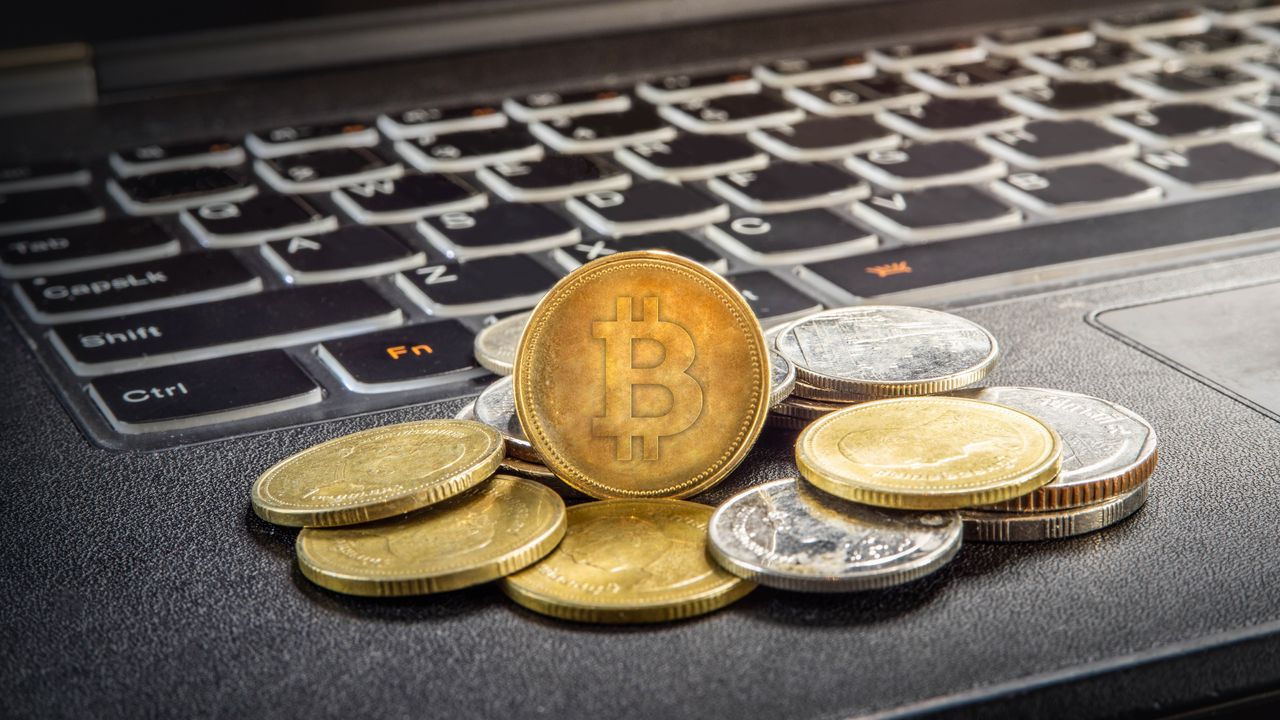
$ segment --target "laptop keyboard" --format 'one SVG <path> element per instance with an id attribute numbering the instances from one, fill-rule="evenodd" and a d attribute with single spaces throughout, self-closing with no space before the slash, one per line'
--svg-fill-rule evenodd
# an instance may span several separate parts
<path id="1" fill-rule="evenodd" d="M 243 136 L 128 148 L 82 164 L 61 162 L 0 169 L 0 265 L 15 316 L 88 436 L 105 447 L 159 448 L 473 394 L 489 379 L 471 355 L 475 332 L 506 314 L 530 308 L 567 271 L 606 254 L 635 249 L 669 249 L 729 275 L 767 327 L 827 306 L 883 297 L 925 302 L 1114 267 L 1135 251 L 1156 257 L 1269 239 L 1280 227 L 1280 103 L 1270 92 L 1280 77 L 1280 5 L 1267 0 L 1230 0 L 1204 8 L 1130 14 L 1087 24 L 999 29 L 978 37 L 776 59 L 713 73 L 652 76 L 632 86 L 533 92 L 480 106 L 396 108 L 381 116 L 258 130 Z"/>

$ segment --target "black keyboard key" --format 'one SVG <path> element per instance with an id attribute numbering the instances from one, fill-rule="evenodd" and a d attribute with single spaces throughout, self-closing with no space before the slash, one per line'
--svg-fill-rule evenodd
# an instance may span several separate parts
<path id="1" fill-rule="evenodd" d="M 1004 163 L 989 156 L 967 144 L 956 141 L 913 144 L 894 149 L 878 150 L 854 156 L 845 161 L 850 170 L 882 187 L 898 191 L 907 191 L 939 186 L 986 182 L 1004 175 L 1007 169 Z"/>
<path id="2" fill-rule="evenodd" d="M 1215 0 L 1204 4 L 1207 9 L 1211 11 L 1212 20 L 1215 25 L 1226 27 L 1248 27 L 1257 23 L 1274 22 L 1280 19 L 1280 3 L 1275 0 Z"/>
<path id="3" fill-rule="evenodd" d="M 1047 87 L 1034 88 L 1023 93 L 1005 95 L 1001 99 L 1008 107 L 1035 118 L 1058 120 L 1080 119 L 1110 114 L 1141 111 L 1149 104 L 1147 100 L 1112 82 L 1081 82 L 1066 81 L 1052 83 Z"/>
<path id="4" fill-rule="evenodd" d="M 813 118 L 790 126 L 752 131 L 747 137 L 758 146 L 783 159 L 798 162 L 824 161 L 847 157 L 856 153 L 897 147 L 901 141 L 901 137 L 868 117 L 851 116 L 847 117 Z"/>
<path id="5" fill-rule="evenodd" d="M 1059 218 L 1088 213 L 1124 211 L 1157 201 L 1163 196 L 1160 188 L 1134 176 L 1104 165 L 1085 164 L 1043 171 L 1039 173 L 1025 172 L 1013 174 L 992 186 L 994 192 L 1007 200 L 1044 216 Z"/>
<path id="6" fill-rule="evenodd" d="M 0 276 L 7 278 L 27 278 L 43 275 L 70 273 L 133 262 L 140 262 L 176 255 L 181 250 L 178 241 L 151 220 L 136 218 L 124 218 L 91 225 L 78 226 L 55 231 L 13 236 L 0 241 Z"/>
<path id="7" fill-rule="evenodd" d="M 650 250 L 666 251 L 693 260 L 717 272 L 723 273 L 729 266 L 724 258 L 702 243 L 682 233 L 676 232 L 662 232 L 622 238 L 589 238 L 554 251 L 553 256 L 561 266 L 570 271 L 593 260 L 620 252 Z"/>
<path id="8" fill-rule="evenodd" d="M 1081 120 L 1063 121 L 1038 121 L 1030 123 L 1016 131 L 976 139 L 978 146 L 987 152 L 1020 167 L 1035 170 L 1040 170 L 1076 164 L 1122 160 L 1135 157 L 1139 149 L 1136 143 L 1090 122 Z"/>
<path id="9" fill-rule="evenodd" d="M 853 207 L 854 215 L 878 231 L 910 242 L 926 242 L 995 231 L 1018 224 L 1021 217 L 1019 212 L 969 186 L 947 186 L 930 188 L 910 193 L 877 194 Z"/>
<path id="10" fill-rule="evenodd" d="M 486 375 L 488 371 L 477 364 L 474 357 L 474 334 L 455 320 L 441 320 L 417 325 L 400 327 L 375 333 L 326 341 L 318 346 L 317 355 L 330 371 L 350 390 L 361 393 L 399 392 L 459 382 Z"/>
<path id="11" fill-rule="evenodd" d="M 760 83 L 748 72 L 734 72 L 694 76 L 684 75 L 669 75 L 650 82 L 643 82 L 637 85 L 636 90 L 640 97 L 654 104 L 667 104 L 684 102 L 699 99 L 756 93 L 762 89 Z"/>
<path id="12" fill-rule="evenodd" d="M 542 206 L 504 203 L 476 212 L 453 212 L 419 222 L 417 228 L 433 246 L 452 259 L 465 260 L 518 253 L 534 253 L 552 249 L 577 242 L 580 238 L 580 231 L 565 219 Z"/>
<path id="13" fill-rule="evenodd" d="M 154 215 L 175 213 L 187 208 L 218 202 L 237 202 L 254 197 L 258 191 L 257 187 L 249 183 L 238 174 L 219 168 L 198 168 L 108 180 L 106 186 L 108 192 L 123 210 L 132 215 Z"/>
<path id="14" fill-rule="evenodd" d="M 1042 85 L 1046 82 L 1044 78 L 1012 58 L 1002 57 L 989 57 L 981 62 L 960 65 L 925 68 L 906 72 L 903 77 L 915 86 L 944 98 L 973 98 L 992 97 L 1005 92 Z"/>
<path id="15" fill-rule="evenodd" d="M 648 181 L 635 184 L 624 191 L 595 192 L 568 200 L 566 204 L 571 212 L 592 229 L 602 234 L 617 237 L 699 227 L 727 219 L 729 212 L 726 206 L 688 188 L 663 182 Z"/>
<path id="16" fill-rule="evenodd" d="M 753 75 L 767 86 L 778 88 L 862 79 L 876 74 L 876 68 L 860 52 L 822 57 L 814 59 L 794 58 L 786 58 L 759 64 L 753 70 Z"/>
<path id="17" fill-rule="evenodd" d="M 764 327 L 775 326 L 821 310 L 823 304 L 765 270 L 735 274 L 726 278 L 740 292 Z"/>
<path id="18" fill-rule="evenodd" d="M 786 88 L 783 93 L 785 98 L 805 110 L 819 115 L 831 117 L 854 115 L 863 115 L 889 109 L 915 106 L 929 101 L 929 95 L 895 76 L 881 75 L 863 80 L 820 85 Z"/>
<path id="19" fill-rule="evenodd" d="M 591 156 L 553 155 L 534 163 L 499 164 L 491 168 L 482 168 L 475 174 L 495 195 L 512 202 L 553 202 L 593 192 L 624 189 L 631 184 L 631 176 Z"/>
<path id="20" fill-rule="evenodd" d="M 512 126 L 496 129 L 461 132 L 433 138 L 429 137 L 398 142 L 395 147 L 398 153 L 411 165 L 421 171 L 431 173 L 456 172 L 472 172 L 482 167 L 503 163 L 529 162 L 541 159 L 544 153 L 543 149 L 522 127 Z"/>
<path id="21" fill-rule="evenodd" d="M 1042 56 L 1032 55 L 1022 58 L 1022 62 L 1032 69 L 1061 80 L 1090 82 L 1117 79 L 1136 72 L 1150 72 L 1158 69 L 1162 61 L 1139 51 L 1127 44 L 1101 40 L 1091 45 L 1080 49 L 1049 53 Z"/>
<path id="22" fill-rule="evenodd" d="M 81 187 L 89 184 L 92 178 L 91 172 L 80 164 L 68 161 L 52 161 L 42 163 L 14 166 L 0 167 L 0 195 L 13 193 L 69 187 Z"/>
<path id="23" fill-rule="evenodd" d="M 521 122 L 543 121 L 564 117 L 627 111 L 631 106 L 631 98 L 615 90 L 607 89 L 593 91 L 563 92 L 543 91 L 505 100 L 503 106 L 510 116 Z"/>
<path id="24" fill-rule="evenodd" d="M 51 189 L 0 194 L 0 236 L 19 234 L 99 222 L 105 218 L 105 211 L 84 188 L 76 187 L 62 187 Z"/>
<path id="25" fill-rule="evenodd" d="M 323 396 L 321 388 L 283 351 L 269 351 L 164 368 L 144 370 L 94 380 L 89 386 L 90 394 L 114 429 L 124 435 L 187 429 L 211 424 L 231 422 L 296 409 L 321 402 Z"/>
<path id="26" fill-rule="evenodd" d="M 856 257 L 807 266 L 801 277 L 856 296 L 873 297 L 913 291 L 910 302 L 928 302 L 932 298 L 953 298 L 979 289 L 1006 290 L 1017 282 L 1043 280 L 1046 267 L 1118 254 L 1145 251 L 1175 251 L 1176 246 L 1215 239 L 1247 235 L 1280 228 L 1280 188 L 1227 196 L 1192 202 L 1163 204 L 1131 212 L 1094 216 L 1060 223 L 1031 225 L 1001 233 L 959 239 L 935 245 L 890 249 Z M 945 285 L 973 280 L 967 287 Z M 922 289 L 941 285 L 931 292 Z"/>
<path id="27" fill-rule="evenodd" d="M 407 296 L 429 314 L 444 317 L 489 314 L 532 307 L 558 280 L 558 276 L 527 255 L 484 258 L 467 262 L 427 266 L 396 276 L 396 285 Z"/>
<path id="28" fill-rule="evenodd" d="M 40 276 L 21 281 L 14 289 L 19 300 L 34 321 L 45 324 L 74 322 L 194 304 L 259 292 L 263 282 L 248 270 L 229 252 L 216 251 L 181 256 L 54 276 Z"/>
<path id="29" fill-rule="evenodd" d="M 1191 8 L 1152 8 L 1124 13 L 1094 21 L 1092 25 L 1094 32 L 1102 37 L 1122 41 L 1132 41 L 1147 38 L 1200 33 L 1210 29 L 1210 19 L 1199 10 Z"/>
<path id="30" fill-rule="evenodd" d="M 341 148 L 371 147 L 378 143 L 379 137 L 375 127 L 355 120 L 320 124 L 283 126 L 249 134 L 246 138 L 246 146 L 259 158 L 271 158 Z"/>
<path id="31" fill-rule="evenodd" d="M 183 210 L 179 217 L 181 224 L 204 246 L 217 249 L 254 246 L 271 240 L 329 232 L 339 227 L 335 216 L 322 213 L 300 198 L 270 194 L 263 194 L 238 203 L 219 202 Z"/>
<path id="32" fill-rule="evenodd" d="M 1157 73 L 1126 78 L 1118 81 L 1120 85 L 1144 97 L 1161 102 L 1187 102 L 1216 100 L 1266 92 L 1268 85 L 1264 80 L 1229 66 L 1217 65 L 1194 65 L 1170 69 Z"/>
<path id="33" fill-rule="evenodd" d="M 162 310 L 120 318 L 114 317 L 59 326 L 49 334 L 56 349 L 76 375 L 91 376 L 182 363 L 251 351 L 290 346 L 396 326 L 403 322 L 403 313 L 367 285 L 357 282 L 269 292 L 195 306 Z"/>
<path id="34" fill-rule="evenodd" d="M 448 175 L 432 174 L 407 174 L 400 178 L 359 183 L 332 191 L 331 200 L 356 222 L 367 224 L 394 224 L 414 222 L 424 217 L 447 213 L 477 210 L 489 204 L 487 196 L 464 181 Z"/>
<path id="35" fill-rule="evenodd" d="M 611 152 L 624 146 L 652 142 L 666 142 L 676 138 L 676 130 L 666 124 L 653 108 L 637 105 L 624 112 L 562 118 L 544 122 L 536 121 L 529 125 L 530 130 L 536 138 L 559 152 L 573 154 Z"/>
<path id="36" fill-rule="evenodd" d="M 261 246 L 261 253 L 270 265 L 289 283 L 295 285 L 308 285 L 343 282 L 406 271 L 424 265 L 427 258 L 424 252 L 407 246 L 404 241 L 380 228 L 363 226 L 346 226 L 332 232 L 314 236 L 272 241 Z"/>
<path id="37" fill-rule="evenodd" d="M 874 250 L 879 245 L 876 236 L 828 211 L 815 209 L 788 213 L 759 216 L 739 216 L 728 222 L 710 226 L 705 231 L 708 238 L 729 254 L 750 263 L 763 266 L 789 265 L 826 260 Z"/>
<path id="38" fill-rule="evenodd" d="M 202 167 L 228 167 L 242 164 L 246 157 L 242 148 L 227 139 L 220 138 L 162 145 L 155 144 L 136 147 L 111 153 L 108 158 L 109 164 L 119 177 L 126 177 Z"/>
<path id="39" fill-rule="evenodd" d="M 890 128 L 917 140 L 934 141 L 971 138 L 979 135 L 1016 129 L 1025 123 L 1025 119 L 1007 109 L 994 99 L 988 98 L 972 99 L 936 99 L 925 105 L 903 110 L 886 112 L 877 116 L 878 120 Z"/>
<path id="40" fill-rule="evenodd" d="M 665 105 L 657 108 L 661 117 L 687 131 L 700 134 L 741 134 L 757 128 L 791 124 L 803 119 L 804 111 L 767 95 L 735 95 L 718 98 L 691 101 L 677 105 Z"/>
<path id="41" fill-rule="evenodd" d="M 980 62 L 986 55 L 986 50 L 968 38 L 955 40 L 928 43 L 900 44 L 870 51 L 867 56 L 879 67 L 890 72 L 903 72 L 911 69 L 944 65 Z"/>
<path id="42" fill-rule="evenodd" d="M 1206 144 L 1179 150 L 1152 151 L 1141 155 L 1141 167 L 1152 169 L 1151 178 L 1171 178 L 1178 183 L 1201 189 L 1221 189 L 1276 182 L 1280 177 L 1280 164 L 1277 160 L 1230 143 Z"/>
<path id="43" fill-rule="evenodd" d="M 1071 25 L 1028 26 L 1008 28 L 990 32 L 978 39 L 980 44 L 992 54 L 1007 57 L 1022 57 L 1038 53 L 1048 53 L 1079 49 L 1092 45 L 1096 41 L 1093 33 L 1083 24 Z"/>
<path id="44" fill-rule="evenodd" d="M 709 181 L 708 188 L 748 212 L 764 214 L 779 213 L 845 204 L 867 196 L 870 191 L 866 184 L 855 177 L 827 165 L 778 162 L 760 171 L 735 173 Z"/>
<path id="45" fill-rule="evenodd" d="M 704 179 L 733 172 L 761 169 L 768 164 L 768 156 L 750 144 L 738 138 L 709 135 L 683 135 L 669 142 L 643 144 L 621 149 L 615 152 L 616 159 L 623 165 L 648 179 L 682 182 Z"/>
<path id="46" fill-rule="evenodd" d="M 347 185 L 399 178 L 403 173 L 403 167 L 398 163 L 389 163 L 367 149 L 354 149 L 340 148 L 254 161 L 255 170 L 273 189 L 283 193 L 298 194 L 328 192 Z"/>
<path id="47" fill-rule="evenodd" d="M 505 127 L 509 118 L 492 105 L 475 105 L 447 107 L 423 106 L 381 115 L 377 121 L 377 125 L 387 137 L 393 140 L 420 138 L 454 132 L 473 131 Z"/>
<path id="48" fill-rule="evenodd" d="M 1260 137 L 1264 129 L 1261 120 L 1213 106 L 1195 103 L 1178 103 L 1158 106 L 1143 112 L 1111 118 L 1106 123 L 1110 129 L 1134 139 L 1149 147 L 1164 149 L 1217 142 L 1235 138 Z"/>
<path id="49" fill-rule="evenodd" d="M 1270 52 L 1270 48 L 1265 42 L 1250 36 L 1238 29 L 1216 27 L 1197 33 L 1155 38 L 1140 43 L 1141 49 L 1153 55 L 1191 64 L 1206 64 L 1235 62 L 1264 57 Z"/>

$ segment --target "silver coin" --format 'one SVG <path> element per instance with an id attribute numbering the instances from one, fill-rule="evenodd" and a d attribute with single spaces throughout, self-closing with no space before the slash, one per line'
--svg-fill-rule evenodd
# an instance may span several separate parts
<path id="1" fill-rule="evenodd" d="M 823 494 L 792 478 L 755 486 L 727 500 L 713 515 L 708 531 L 712 556 L 730 572 L 758 583 L 782 589 L 811 592 L 847 592 L 883 588 L 907 582 L 936 571 L 954 557 L 961 544 L 962 530 L 959 516 L 955 511 L 925 512 L 891 510 L 858 504 Z"/>
<path id="2" fill-rule="evenodd" d="M 477 334 L 474 344 L 474 354 L 477 361 L 483 367 L 500 376 L 512 375 L 516 357 L 518 345 L 532 311 L 505 317 L 484 328 Z"/>
<path id="3" fill-rule="evenodd" d="M 516 415 L 513 379 L 509 376 L 498 379 L 482 392 L 475 402 L 475 416 L 478 421 L 494 428 L 503 434 L 506 441 L 508 454 L 520 459 L 536 463 L 542 463 L 541 458 L 529 442 Z"/>
<path id="4" fill-rule="evenodd" d="M 1005 511 L 1037 511 L 1075 507 L 1096 503 L 1130 490 L 1146 480 L 1154 471 L 1157 459 L 1157 434 L 1150 424 L 1133 412 L 1117 404 L 1091 396 L 1058 390 L 1027 387 L 989 387 L 956 391 L 953 395 L 996 403 L 1024 411 L 1041 419 L 1057 431 L 1062 441 L 1063 456 L 1061 473 L 1057 479 L 1023 496 L 984 508 Z"/>
<path id="5" fill-rule="evenodd" d="M 775 406 L 790 395 L 795 384 L 795 370 L 792 364 L 774 350 L 770 350 L 769 355 L 771 374 L 770 407 Z"/>
<path id="6" fill-rule="evenodd" d="M 970 509 L 961 510 L 965 538 L 969 540 L 992 542 L 1016 542 L 1058 539 L 1089 533 L 1112 525 L 1130 516 L 1143 506 L 1148 496 L 1148 483 L 1144 482 L 1127 492 L 1099 503 L 1074 508 L 1033 513 L 1021 512 L 1005 512 Z"/>
<path id="7" fill-rule="evenodd" d="M 775 347 L 796 366 L 797 380 L 810 386 L 857 396 L 894 397 L 937 393 L 964 387 L 985 377 L 993 368 L 1000 352 L 997 341 L 988 331 L 973 322 L 945 312 L 913 307 L 867 305 L 826 310 L 791 324 L 776 338 Z"/>
<path id="8" fill-rule="evenodd" d="M 476 421 L 475 408 L 476 402 L 473 400 L 462 407 L 455 416 L 455 419 L 462 420 Z"/>
<path id="9" fill-rule="evenodd" d="M 793 389 L 793 395 L 812 400 L 827 402 L 835 402 L 849 404 L 853 404 L 881 399 L 877 397 L 823 388 L 819 388 L 797 380 Z"/>

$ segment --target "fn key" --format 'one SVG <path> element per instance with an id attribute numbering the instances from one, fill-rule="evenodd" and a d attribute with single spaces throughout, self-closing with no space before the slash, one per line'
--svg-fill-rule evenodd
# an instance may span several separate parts
<path id="1" fill-rule="evenodd" d="M 205 425 L 235 421 L 284 411 L 320 402 L 323 393 L 317 384 L 282 351 L 273 350 L 192 363 L 137 371 L 95 379 L 89 386 L 89 393 L 115 429 L 124 435 L 186 429 Z"/>

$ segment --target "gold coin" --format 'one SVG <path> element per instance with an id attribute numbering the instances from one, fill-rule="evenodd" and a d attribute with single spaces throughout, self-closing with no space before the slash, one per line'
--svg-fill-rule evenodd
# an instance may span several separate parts
<path id="1" fill-rule="evenodd" d="M 1004 501 L 1050 482 L 1059 472 L 1062 454 L 1060 438 L 1049 426 L 1027 413 L 991 403 L 948 397 L 919 397 L 875 401 L 853 406 L 819 418 L 801 433 L 796 443 L 796 459 L 802 475 L 817 488 L 853 501 L 885 507 L 913 509 L 949 509 Z"/>
<path id="2" fill-rule="evenodd" d="M 484 424 L 462 420 L 428 420 L 371 429 L 319 444 L 281 461 L 262 474 L 251 490 L 251 501 L 256 515 L 270 522 L 289 526 L 331 526 L 355 524 L 405 513 L 452 497 L 492 475 L 503 455 L 504 443 L 502 436 Z"/>
<path id="3" fill-rule="evenodd" d="M 503 591 L 522 606 L 542 614 L 569 620 L 603 623 L 660 622 L 695 616 L 724 607 L 750 592 L 756 584 L 734 576 L 713 562 L 708 553 L 708 527 L 714 509 L 697 503 L 666 499 L 628 499 L 586 503 L 568 509 L 568 530 L 558 548 L 538 563 L 503 580 Z"/>
<path id="4" fill-rule="evenodd" d="M 410 515 L 352 527 L 336 528 L 304 528 L 297 537 L 296 550 L 301 571 L 310 581 L 339 593 L 367 596 L 399 596 L 445 592 L 489 581 L 526 567 L 551 551 L 565 534 L 566 518 L 564 502 L 551 490 L 533 481 L 497 474 L 483 484 L 463 494 Z"/>
<path id="5" fill-rule="evenodd" d="M 524 431 L 546 465 L 569 484 L 594 497 L 686 497 L 714 486 L 742 461 L 761 429 L 768 410 L 771 368 L 759 324 L 742 296 L 724 279 L 689 260 L 661 252 L 626 252 L 593 261 L 564 277 L 536 307 L 519 345 L 514 376 L 517 415 Z"/>

